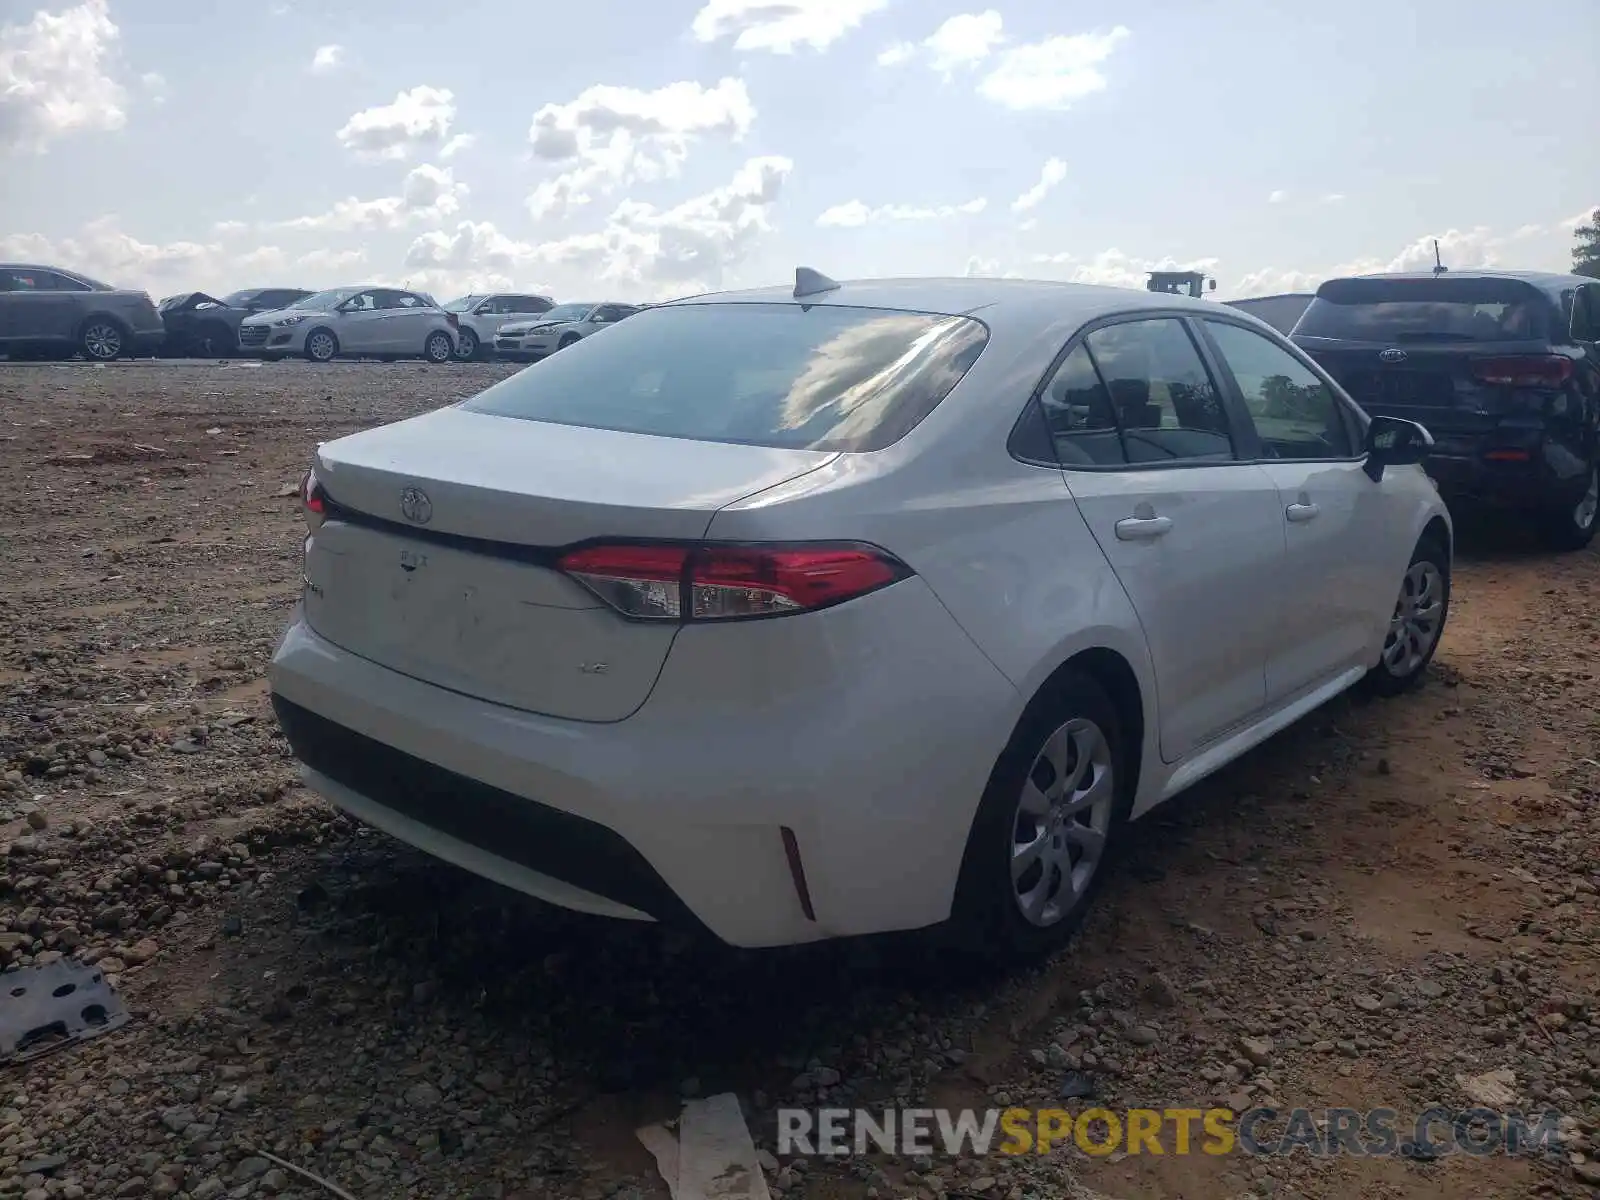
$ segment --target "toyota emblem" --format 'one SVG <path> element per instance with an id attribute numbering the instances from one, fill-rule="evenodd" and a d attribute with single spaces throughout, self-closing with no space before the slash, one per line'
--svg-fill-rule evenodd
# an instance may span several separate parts
<path id="1" fill-rule="evenodd" d="M 426 493 L 417 488 L 407 487 L 402 492 L 400 498 L 400 507 L 403 517 L 411 523 L 421 525 L 428 523 L 432 515 L 432 504 Z"/>
<path id="2" fill-rule="evenodd" d="M 1383 363 L 1399 363 L 1405 361 L 1407 357 L 1407 353 L 1403 350 L 1398 348 L 1389 348 L 1382 351 L 1378 356 Z"/>

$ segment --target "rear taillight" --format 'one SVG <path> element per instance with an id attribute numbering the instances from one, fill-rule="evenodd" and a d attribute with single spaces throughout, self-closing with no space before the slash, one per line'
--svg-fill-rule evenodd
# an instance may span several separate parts
<path id="1" fill-rule="evenodd" d="M 561 556 L 558 567 L 624 616 L 636 619 L 671 621 L 717 621 L 788 615 L 826 608 L 882 588 L 913 574 L 906 565 L 879 548 L 857 543 L 748 545 L 744 544 L 697 544 L 606 543 L 577 548 Z"/>
<path id="2" fill-rule="evenodd" d="M 1559 355 L 1518 355 L 1476 358 L 1469 361 L 1473 375 L 1478 382 L 1492 385 L 1525 388 L 1558 388 L 1573 376 L 1573 360 Z"/>
<path id="3" fill-rule="evenodd" d="M 313 470 L 308 470 L 301 483 L 300 490 L 300 499 L 305 520 L 309 529 L 314 531 L 321 526 L 327 515 L 327 497 Z"/>

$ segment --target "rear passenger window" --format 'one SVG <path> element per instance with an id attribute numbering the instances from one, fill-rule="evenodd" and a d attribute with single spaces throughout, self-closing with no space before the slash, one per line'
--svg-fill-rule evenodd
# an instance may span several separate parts
<path id="1" fill-rule="evenodd" d="M 1041 398 L 1042 408 L 1058 461 L 1064 466 L 1081 465 L 1114 465 L 1126 462 L 1110 398 L 1084 346 L 1080 345 L 1068 355 L 1045 388 Z"/>
<path id="2" fill-rule="evenodd" d="M 1323 459 L 1356 457 L 1350 430 L 1332 390 L 1291 354 L 1256 332 L 1228 323 L 1208 320 L 1207 327 L 1240 390 L 1266 457 L 1285 459 Z"/>
<path id="3" fill-rule="evenodd" d="M 1095 330 L 1085 337 L 1085 346 L 1103 384 L 1120 436 L 1127 463 L 1150 464 L 1186 460 L 1232 460 L 1235 456 L 1227 417 L 1220 395 L 1185 327 L 1172 317 L 1118 323 Z"/>

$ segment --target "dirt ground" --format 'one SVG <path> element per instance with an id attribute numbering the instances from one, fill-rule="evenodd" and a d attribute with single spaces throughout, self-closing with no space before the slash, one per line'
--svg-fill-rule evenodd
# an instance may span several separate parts
<path id="1" fill-rule="evenodd" d="M 1599 1108 L 1600 721 L 1594 709 L 1600 554 L 1553 557 L 1522 548 L 1515 530 L 1463 529 L 1450 625 L 1427 686 L 1399 701 L 1338 700 L 1145 822 L 1074 950 L 1041 971 L 996 981 L 930 955 L 913 940 L 746 955 L 546 910 L 358 829 L 303 790 L 265 702 L 263 671 L 297 596 L 301 523 L 292 491 L 316 442 L 462 398 L 513 370 L 499 365 L 139 364 L 0 366 L 0 960 L 25 966 L 72 954 L 114 978 L 134 1017 L 124 1028 L 8 1070 L 0 1105 L 0 1197 L 334 1195 L 282 1159 L 357 1197 L 666 1197 L 666 1189 L 633 1129 L 677 1114 L 682 1096 L 737 1090 L 759 1141 L 771 1146 L 776 1106 L 1060 1106 L 1063 1083 L 1088 1081 L 1105 1107 L 1391 1107 L 1406 1124 L 1430 1106 L 1470 1107 L 1462 1080 L 1507 1067 L 1514 1106 L 1565 1113 L 1566 1146 L 1542 1156 L 1336 1157 L 1082 1153 L 948 1160 L 766 1161 L 769 1188 L 787 1197 L 1276 1198 L 1588 1196 L 1600 1173 L 1588 1147 Z"/>

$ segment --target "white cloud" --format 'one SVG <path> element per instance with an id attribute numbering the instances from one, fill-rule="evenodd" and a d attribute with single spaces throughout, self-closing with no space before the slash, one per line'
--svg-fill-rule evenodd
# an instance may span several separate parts
<path id="1" fill-rule="evenodd" d="M 1389 257 L 1371 256 L 1332 265 L 1322 270 L 1263 268 L 1246 274 L 1235 284 L 1230 294 L 1244 296 L 1313 291 L 1325 279 L 1372 273 L 1428 270 L 1434 266 L 1434 241 L 1438 242 L 1440 257 L 1446 267 L 1457 270 L 1495 267 L 1502 264 L 1502 253 L 1510 240 L 1534 236 L 1541 231 L 1539 226 L 1526 226 L 1507 237 L 1497 235 L 1490 228 L 1481 226 L 1466 230 L 1450 229 L 1440 233 L 1420 236 Z"/>
<path id="2" fill-rule="evenodd" d="M 348 231 L 362 229 L 393 229 L 420 222 L 443 219 L 456 215 L 468 190 L 467 186 L 456 181 L 450 169 L 424 163 L 409 171 L 405 177 L 400 194 L 368 200 L 351 197 L 338 201 L 326 211 L 275 223 L 281 228 L 311 231 Z"/>
<path id="3" fill-rule="evenodd" d="M 1325 194 L 1322 198 L 1322 202 L 1328 204 L 1334 204 L 1341 203 L 1347 198 L 1345 194 L 1336 192 Z"/>
<path id="4" fill-rule="evenodd" d="M 861 24 L 866 17 L 884 8 L 889 0 L 707 0 L 694 18 L 691 29 L 698 42 L 709 43 L 733 37 L 735 50 L 790 54 L 803 45 L 821 51 Z"/>
<path id="5" fill-rule="evenodd" d="M 1269 193 L 1267 200 L 1269 204 L 1277 204 L 1285 202 L 1288 198 L 1289 194 L 1286 190 L 1280 189 L 1276 189 Z"/>
<path id="6" fill-rule="evenodd" d="M 106 215 L 86 224 L 78 235 L 55 240 L 38 234 L 19 234 L 0 237 L 0 257 L 49 262 L 70 262 L 76 269 L 119 286 L 146 289 L 158 296 L 189 290 L 218 290 L 280 282 L 294 283 L 298 271 L 321 270 L 320 251 L 296 258 L 276 245 L 262 245 L 243 252 L 231 251 L 219 243 L 182 240 L 166 243 L 145 242 L 125 232 L 117 215 Z"/>
<path id="7" fill-rule="evenodd" d="M 949 78 L 959 70 L 973 68 L 990 56 L 1004 40 L 1002 16 L 995 10 L 986 10 L 980 13 L 965 13 L 950 17 L 919 43 L 903 41 L 892 44 L 876 57 L 879 65 L 891 67 L 902 65 L 920 56 L 930 68 Z"/>
<path id="8" fill-rule="evenodd" d="M 997 67 L 981 81 L 978 91 L 986 98 L 1011 110 L 1064 109 L 1076 100 L 1104 89 L 1108 82 L 1098 68 L 1130 33 L 1126 27 L 1118 26 L 1109 31 L 1048 38 L 1039 42 L 1016 46 L 1002 53 Z"/>
<path id="9" fill-rule="evenodd" d="M 456 111 L 451 90 L 422 85 L 398 93 L 393 103 L 373 107 L 353 114 L 336 135 L 340 143 L 359 158 L 370 161 L 399 160 L 439 148 L 447 142 Z"/>
<path id="10" fill-rule="evenodd" d="M 1051 157 L 1044 163 L 1039 181 L 1014 200 L 1011 207 L 1013 211 L 1020 212 L 1029 210 L 1037 206 L 1045 196 L 1065 179 L 1067 168 L 1065 162 L 1057 158 Z"/>
<path id="11" fill-rule="evenodd" d="M 425 233 L 414 239 L 404 259 L 413 286 L 440 293 L 457 294 L 478 291 L 524 290 L 547 294 L 553 289 L 528 273 L 539 265 L 538 246 L 504 236 L 492 222 L 462 221 L 454 231 L 439 230 Z"/>
<path id="12" fill-rule="evenodd" d="M 0 24 L 0 151 L 15 150 L 43 152 L 54 139 L 78 132 L 103 132 L 121 129 L 126 123 L 125 90 L 106 70 L 120 31 L 109 15 L 106 0 L 89 0 L 55 15 L 40 9 L 28 24 Z"/>
<path id="13" fill-rule="evenodd" d="M 694 141 L 708 134 L 721 134 L 737 142 L 750 128 L 757 114 L 743 81 L 728 76 L 711 88 L 689 81 L 676 82 L 652 91 L 606 85 L 590 87 L 567 104 L 547 104 L 536 113 L 528 135 L 536 158 L 569 165 L 561 174 L 540 184 L 527 200 L 536 219 L 561 214 L 638 180 L 653 180 L 677 175 Z"/>
<path id="14" fill-rule="evenodd" d="M 1169 257 L 1156 260 L 1137 258 L 1112 247 L 1082 261 L 1070 252 L 1034 255 L 1033 264 L 1047 268 L 1041 276 L 1071 282 L 1143 289 L 1147 281 L 1147 274 L 1152 271 L 1191 270 L 1212 274 L 1219 261 L 1213 257 L 1182 262 Z"/>
<path id="15" fill-rule="evenodd" d="M 365 262 L 367 257 L 365 250 L 358 248 L 336 250 L 323 248 L 310 251 L 300 256 L 295 265 L 305 271 L 324 273 L 336 273 L 346 271 Z"/>
<path id="16" fill-rule="evenodd" d="M 340 44 L 329 44 L 318 47 L 314 52 L 310 67 L 313 72 L 322 73 L 332 72 L 345 61 L 345 50 Z"/>
<path id="17" fill-rule="evenodd" d="M 978 14 L 959 14 L 946 20 L 923 43 L 931 68 L 947 76 L 962 68 L 970 68 L 987 58 L 1004 39 L 1001 15 L 992 9 Z"/>
<path id="18" fill-rule="evenodd" d="M 980 213 L 987 207 L 987 199 L 979 197 L 961 204 L 924 207 L 893 204 L 870 207 L 857 199 L 827 208 L 815 221 L 819 226 L 853 228 L 875 223 L 907 221 L 926 221 Z"/>
<path id="19" fill-rule="evenodd" d="M 148 72 L 140 75 L 140 83 L 151 102 L 156 105 L 165 104 L 167 97 L 167 82 L 164 76 L 158 72 Z"/>
<path id="20" fill-rule="evenodd" d="M 231 219 L 215 222 L 212 228 L 214 235 L 225 237 L 235 236 L 245 232 L 250 228 L 246 222 Z"/>
<path id="21" fill-rule="evenodd" d="M 1519 227 L 1510 235 L 1512 239 L 1518 240 L 1539 235 L 1545 232 L 1544 226 L 1537 224 L 1526 224 Z"/>
<path id="22" fill-rule="evenodd" d="M 456 134 L 442 148 L 440 152 L 440 158 L 446 160 L 469 148 L 477 142 L 477 135 L 471 134 Z"/>
<path id="23" fill-rule="evenodd" d="M 747 160 L 728 184 L 664 210 L 636 201 L 623 201 L 613 212 L 602 232 L 576 235 L 534 247 L 533 261 L 565 272 L 577 283 L 596 277 L 619 284 L 637 298 L 661 298 L 726 287 L 729 272 L 738 266 L 750 249 L 771 228 L 769 216 L 794 165 L 787 157 L 769 156 Z"/>
<path id="24" fill-rule="evenodd" d="M 1323 275 L 1291 269 L 1266 268 L 1245 274 L 1234 286 L 1229 294 L 1235 297 L 1245 297 L 1313 292 L 1323 279 Z"/>
<path id="25" fill-rule="evenodd" d="M 1564 230 L 1571 232 L 1582 226 L 1600 222 L 1600 207 L 1589 209 L 1559 221 L 1559 226 Z"/>

